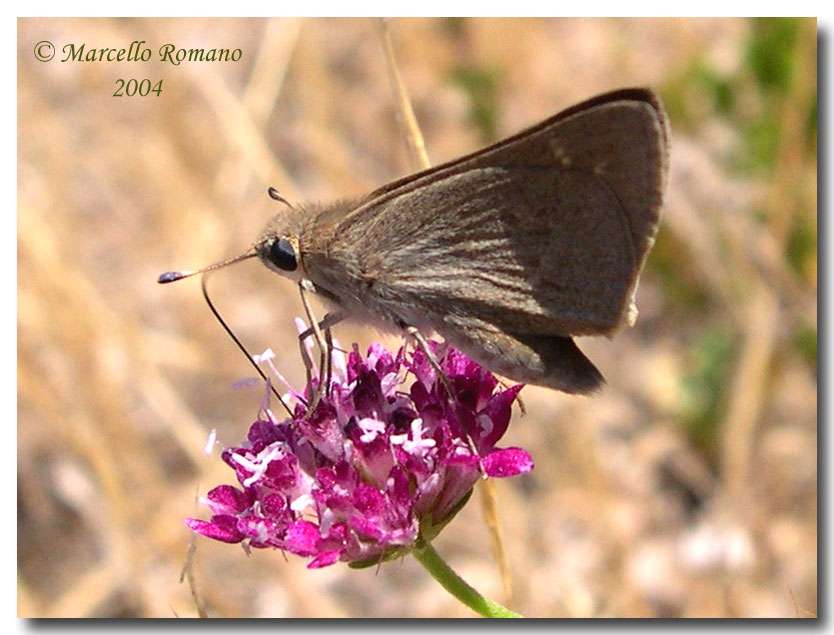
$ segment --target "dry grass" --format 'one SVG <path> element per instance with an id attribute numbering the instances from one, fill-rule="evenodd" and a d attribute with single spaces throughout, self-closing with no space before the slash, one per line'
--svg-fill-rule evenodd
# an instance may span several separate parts
<path id="1" fill-rule="evenodd" d="M 531 449 L 537 466 L 531 477 L 497 484 L 518 609 L 528 616 L 808 616 L 817 613 L 816 308 L 816 148 L 803 130 L 815 92 L 816 23 L 799 21 L 790 82 L 768 93 L 755 89 L 748 52 L 759 27 L 747 20 L 416 20 L 392 21 L 393 46 L 433 163 L 450 159 L 533 123 L 582 98 L 625 84 L 660 87 L 673 117 L 673 167 L 665 224 L 641 287 L 638 325 L 614 339 L 580 342 L 609 380 L 604 393 L 588 400 L 530 387 L 523 392 L 529 414 L 512 425 L 507 442 Z M 164 270 L 205 265 L 246 249 L 276 207 L 264 193 L 273 184 L 291 201 L 359 195 L 409 170 L 376 26 L 372 20 L 207 20 L 24 19 L 18 25 L 18 614 L 28 616 L 197 616 L 189 586 L 178 581 L 191 537 L 181 519 L 200 513 L 195 497 L 233 476 L 216 457 L 201 454 L 210 428 L 228 445 L 237 442 L 257 411 L 261 389 L 232 389 L 232 382 L 252 372 L 205 308 L 196 281 L 160 288 L 154 278 Z M 197 540 L 194 571 L 197 591 L 211 616 L 469 616 L 410 559 L 359 572 L 340 566 L 310 572 L 298 558 Z M 241 337 L 255 351 L 273 347 L 281 369 L 296 383 L 302 379 L 291 319 L 302 312 L 294 287 L 250 261 L 212 277 L 215 301 Z M 31 51 L 43 38 L 62 44 L 119 47 L 144 39 L 154 52 L 162 45 L 242 48 L 242 61 L 228 64 L 37 63 Z M 470 504 L 436 541 L 437 548 L 463 576 L 498 601 L 501 584 L 478 507 Z M 782 131 L 763 166 L 748 167 L 746 125 L 771 110 Z M 163 78 L 162 96 L 111 98 L 118 78 Z M 712 99 L 723 86 L 703 70 L 733 79 L 730 115 L 719 115 Z M 339 340 L 367 343 L 379 335 L 359 328 L 339 326 Z"/>

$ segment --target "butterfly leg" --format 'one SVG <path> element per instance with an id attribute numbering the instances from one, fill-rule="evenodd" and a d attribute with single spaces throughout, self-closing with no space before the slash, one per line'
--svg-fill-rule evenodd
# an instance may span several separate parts
<path id="1" fill-rule="evenodd" d="M 521 416 L 526 416 L 527 412 L 526 405 L 522 399 L 521 395 L 518 393 L 514 402 L 518 405 Z M 496 377 L 500 386 L 505 390 L 510 388 L 510 384 L 504 378 L 499 376 L 500 377 Z"/>
<path id="2" fill-rule="evenodd" d="M 306 384 L 307 386 L 311 385 L 312 377 L 313 379 L 314 363 L 304 340 L 299 337 L 299 348 L 302 361 L 304 363 L 306 374 Z"/>
<path id="3" fill-rule="evenodd" d="M 448 377 L 441 367 L 439 361 L 429 347 L 427 342 L 422 334 L 416 327 L 406 324 L 403 328 L 408 336 L 412 337 L 426 357 L 429 363 L 435 371 L 439 380 L 443 383 L 445 390 L 454 403 L 455 399 Z"/>
<path id="4" fill-rule="evenodd" d="M 307 372 L 308 386 L 312 379 L 313 363 L 304 343 L 305 339 L 312 335 L 320 351 L 319 372 L 319 381 L 307 411 L 312 413 L 318 404 L 323 393 L 323 385 L 329 393 L 332 374 L 332 361 L 331 356 L 333 347 L 330 327 L 343 320 L 347 316 L 340 312 L 326 314 L 320 323 L 313 312 L 306 294 L 307 291 L 315 291 L 315 287 L 311 281 L 304 279 L 299 282 L 299 287 L 302 303 L 308 320 L 311 326 L 299 335 L 302 356 Z"/>
<path id="5" fill-rule="evenodd" d="M 325 333 L 333 326 L 346 319 L 347 315 L 341 312 L 334 312 L 330 313 L 327 313 L 322 320 L 318 322 L 318 328 Z M 314 334 L 314 329 L 311 327 L 299 334 L 298 338 L 303 341 Z"/>
<path id="6" fill-rule="evenodd" d="M 303 306 L 308 320 L 311 326 L 313 338 L 320 351 L 320 356 L 318 376 L 318 382 L 308 408 L 308 412 L 312 414 L 319 402 L 322 394 L 322 384 L 327 352 L 325 341 L 322 331 L 310 305 L 306 292 L 315 290 L 315 287 L 307 280 L 301 280 L 299 284 L 300 294 Z M 299 336 L 299 340 L 302 352 L 302 358 L 307 369 L 308 386 L 311 384 L 313 372 L 313 363 L 311 359 L 304 343 L 304 339 Z"/>
<path id="7" fill-rule="evenodd" d="M 324 382 L 326 393 L 328 397 L 332 394 L 332 381 L 333 359 L 332 361 L 333 345 L 332 330 L 328 327 L 324 329 L 327 350 L 326 359 L 326 363 L 325 382 Z"/>
<path id="8" fill-rule="evenodd" d="M 325 342 L 327 347 L 326 368 L 324 385 L 326 386 L 329 394 L 331 389 L 332 367 L 332 359 L 333 343 L 331 327 L 347 318 L 347 314 L 340 312 L 333 312 L 326 314 L 318 324 L 319 329 L 324 333 Z M 299 340 L 303 345 L 303 341 L 314 334 L 314 329 L 311 327 L 299 334 Z M 304 348 L 303 360 L 308 351 Z M 309 356 L 305 359 L 309 360 Z"/>
<path id="9" fill-rule="evenodd" d="M 464 420 L 460 412 L 458 403 L 447 375 L 440 365 L 439 361 L 429 347 L 427 342 L 422 334 L 416 327 L 409 325 L 403 325 L 406 334 L 412 337 L 426 357 L 442 384 L 450 399 L 462 427 Z M 474 456 L 479 456 L 473 440 L 467 431 L 463 430 L 464 435 L 470 450 Z"/>

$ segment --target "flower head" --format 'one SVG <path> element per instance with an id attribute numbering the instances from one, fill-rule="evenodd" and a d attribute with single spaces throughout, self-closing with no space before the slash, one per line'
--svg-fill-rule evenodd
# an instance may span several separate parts
<path id="1" fill-rule="evenodd" d="M 332 379 L 330 392 L 322 397 L 312 414 L 300 399 L 293 417 L 279 422 L 266 407 L 250 428 L 246 442 L 223 451 L 223 460 L 234 469 L 241 488 L 223 484 L 209 491 L 205 501 L 213 514 L 211 520 L 187 519 L 186 524 L 195 532 L 214 539 L 259 548 L 273 547 L 312 559 L 308 566 L 314 568 L 344 561 L 356 565 L 371 564 L 405 553 L 418 538 L 431 539 L 462 507 L 480 475 L 503 477 L 529 472 L 533 466 L 529 454 L 518 448 L 497 449 L 495 445 L 507 430 L 512 404 L 523 385 L 503 389 L 495 377 L 461 352 L 429 343 L 449 381 L 454 401 L 422 350 L 407 356 L 403 347 L 394 356 L 379 344 L 372 344 L 363 359 L 355 345 L 340 373 Z"/>

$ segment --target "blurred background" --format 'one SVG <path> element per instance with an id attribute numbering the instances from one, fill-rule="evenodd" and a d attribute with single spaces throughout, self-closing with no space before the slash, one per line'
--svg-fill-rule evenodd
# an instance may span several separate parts
<path id="1" fill-rule="evenodd" d="M 817 613 L 817 182 L 816 20 L 803 19 L 395 19 L 389 24 L 398 63 L 434 164 L 452 159 L 537 122 L 586 97 L 621 86 L 648 85 L 662 93 L 673 127 L 671 177 L 664 221 L 641 284 L 637 325 L 612 339 L 582 339 L 579 344 L 608 379 L 604 392 L 585 399 L 529 386 L 522 393 L 529 413 L 512 423 L 502 445 L 521 445 L 532 452 L 537 468 L 529 476 L 496 483 L 518 611 L 530 617 L 809 617 Z M 260 408 L 262 387 L 234 388 L 235 381 L 255 374 L 208 311 L 195 278 L 166 287 L 155 284 L 159 272 L 206 265 L 246 250 L 279 206 L 265 195 L 271 184 L 293 202 L 360 195 L 411 170 L 397 122 L 376 22 L 369 19 L 19 19 L 18 24 L 18 608 L 20 616 L 184 617 L 198 614 L 187 585 L 178 581 L 190 539 L 182 518 L 208 515 L 196 498 L 234 476 L 215 453 L 202 453 L 211 429 L 225 446 L 239 443 Z M 194 557 L 196 588 L 212 617 L 471 617 L 411 558 L 356 572 L 343 565 L 308 571 L 300 558 L 199 539 Z M 294 285 L 251 260 L 212 276 L 213 300 L 251 352 L 274 349 L 280 371 L 298 385 L 303 379 L 292 319 L 303 314 Z M 477 498 L 434 541 L 438 550 L 465 579 L 499 602 L 504 596 Z M 141 39 L 154 54 L 150 62 L 61 62 L 63 44 L 124 48 Z M 179 48 L 241 48 L 239 62 L 160 64 L 156 50 L 167 42 Z M 118 78 L 163 80 L 160 95 L 113 97 Z M 381 335 L 365 328 L 339 325 L 337 339 L 364 347 Z M 53 41 L 58 55 L 48 64 L 36 60 L 32 49 L 41 40 Z"/>

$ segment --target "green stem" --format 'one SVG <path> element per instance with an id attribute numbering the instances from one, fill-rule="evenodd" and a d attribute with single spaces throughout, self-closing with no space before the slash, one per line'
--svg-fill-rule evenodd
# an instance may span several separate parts
<path id="1" fill-rule="evenodd" d="M 479 614 L 485 617 L 500 618 L 519 618 L 523 616 L 511 610 L 484 597 L 469 585 L 452 570 L 428 542 L 420 541 L 412 550 L 412 554 L 443 587 L 462 602 Z"/>

